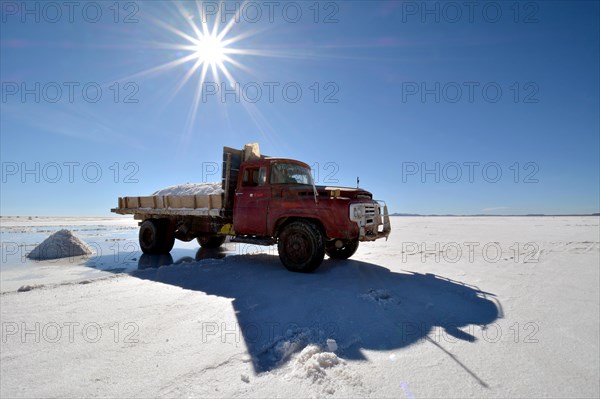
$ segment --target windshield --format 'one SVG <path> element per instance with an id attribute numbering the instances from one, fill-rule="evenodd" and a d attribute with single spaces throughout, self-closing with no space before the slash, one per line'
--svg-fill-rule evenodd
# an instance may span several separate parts
<path id="1" fill-rule="evenodd" d="M 310 169 L 297 164 L 287 163 L 277 163 L 272 165 L 271 174 L 271 179 L 270 177 L 271 184 L 299 184 L 312 185 L 312 178 Z"/>

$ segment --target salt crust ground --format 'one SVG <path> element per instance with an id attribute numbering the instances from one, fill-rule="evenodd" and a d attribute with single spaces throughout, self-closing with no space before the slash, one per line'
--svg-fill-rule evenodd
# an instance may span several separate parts
<path id="1" fill-rule="evenodd" d="M 391 240 L 362 245 L 353 259 L 341 262 L 326 260 L 314 275 L 300 275 L 287 272 L 273 255 L 244 255 L 140 270 L 130 275 L 105 273 L 94 280 L 64 281 L 65 267 L 56 268 L 56 282 L 32 287 L 24 293 L 9 289 L 0 295 L 2 334 L 0 357 L 0 397 L 102 396 L 289 397 L 599 397 L 599 293 L 600 233 L 598 217 L 542 218 L 394 218 Z M 452 244 L 465 252 L 460 258 L 436 249 L 436 243 Z M 479 243 L 470 260 L 466 243 Z M 492 261 L 493 248 L 501 249 L 499 260 Z M 489 253 L 485 257 L 480 249 L 488 243 Z M 86 268 L 68 263 L 68 269 Z"/>

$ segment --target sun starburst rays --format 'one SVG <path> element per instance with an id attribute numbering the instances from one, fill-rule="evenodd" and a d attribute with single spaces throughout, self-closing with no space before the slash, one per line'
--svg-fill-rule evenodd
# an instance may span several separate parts
<path id="1" fill-rule="evenodd" d="M 190 65 L 175 87 L 175 93 L 182 89 L 191 78 L 202 69 L 204 73 L 199 74 L 200 81 L 199 88 L 210 74 L 214 82 L 221 82 L 221 75 L 232 85 L 234 80 L 233 75 L 229 69 L 231 67 L 249 71 L 240 62 L 234 59 L 232 55 L 251 54 L 252 50 L 229 47 L 233 44 L 248 36 L 248 34 L 241 34 L 234 37 L 227 37 L 237 19 L 233 18 L 221 29 L 219 14 L 214 19 L 214 23 L 210 27 L 208 21 L 200 14 L 201 6 L 197 3 L 198 15 L 193 14 L 183 8 L 182 4 L 174 2 L 180 17 L 186 22 L 189 29 L 181 29 L 160 19 L 149 17 L 155 25 L 175 35 L 184 41 L 183 43 L 175 43 L 153 42 L 148 44 L 153 48 L 178 51 L 183 53 L 175 59 L 128 76 L 127 78 L 137 78 L 164 72 L 178 68 L 186 64 Z M 196 24 L 195 20 L 201 21 Z"/>
<path id="2" fill-rule="evenodd" d="M 169 39 L 156 39 L 144 42 L 147 48 L 171 51 L 168 55 L 175 58 L 120 79 L 122 81 L 144 78 L 168 72 L 175 73 L 181 72 L 175 83 L 168 87 L 166 96 L 161 99 L 161 109 L 165 109 L 185 87 L 192 90 L 192 97 L 181 140 L 187 142 L 195 128 L 197 117 L 202 116 L 200 110 L 208 86 L 218 86 L 218 91 L 236 89 L 242 72 L 245 76 L 257 76 L 257 71 L 246 65 L 247 57 L 287 58 L 294 59 L 303 57 L 301 52 L 244 48 L 241 44 L 246 39 L 272 29 L 272 24 L 245 26 L 243 31 L 234 31 L 238 28 L 237 23 L 241 20 L 238 14 L 229 17 L 226 22 L 219 10 L 209 18 L 202 14 L 202 2 L 194 2 L 196 7 L 190 7 L 191 3 L 172 2 L 160 17 L 148 15 L 145 17 L 158 28 L 157 35 L 166 34 Z M 257 118 L 256 114 L 260 114 L 259 107 L 242 104 L 255 122 L 264 125 L 264 117 Z M 242 11 L 245 0 L 237 10 Z"/>

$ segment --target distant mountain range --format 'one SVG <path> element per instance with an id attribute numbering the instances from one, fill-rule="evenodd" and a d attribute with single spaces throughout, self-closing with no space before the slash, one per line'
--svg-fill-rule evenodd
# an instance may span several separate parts
<path id="1" fill-rule="evenodd" d="M 402 216 L 406 217 L 411 216 L 416 216 L 439 217 L 484 217 L 512 217 L 516 216 L 525 217 L 539 217 L 546 216 L 550 217 L 561 216 L 600 216 L 600 213 L 586 214 L 522 214 L 499 215 L 489 214 L 466 214 L 462 215 L 456 214 L 423 214 L 401 213 L 393 213 L 389 216 Z"/>

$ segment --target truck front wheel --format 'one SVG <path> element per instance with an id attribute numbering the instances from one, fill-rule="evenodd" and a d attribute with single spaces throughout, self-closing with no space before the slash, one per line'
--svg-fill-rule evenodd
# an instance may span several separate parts
<path id="1" fill-rule="evenodd" d="M 201 236 L 196 238 L 201 247 L 210 249 L 219 248 L 224 242 L 226 237 L 224 236 Z"/>
<path id="2" fill-rule="evenodd" d="M 169 221 L 160 219 L 147 219 L 140 225 L 139 236 L 140 249 L 147 254 L 165 254 L 170 252 L 174 245 L 174 236 L 173 231 L 170 231 Z"/>
<path id="3" fill-rule="evenodd" d="M 347 259 L 351 257 L 356 251 L 359 245 L 358 240 L 353 240 L 345 242 L 338 240 L 334 240 L 334 241 L 326 244 L 325 251 L 327 255 L 331 258 L 338 259 Z"/>
<path id="4" fill-rule="evenodd" d="M 308 273 L 313 271 L 322 263 L 325 253 L 323 236 L 319 229 L 312 223 L 304 221 L 296 221 L 290 223 L 283 228 L 278 240 L 278 250 L 280 259 L 286 268 L 291 271 Z"/>

